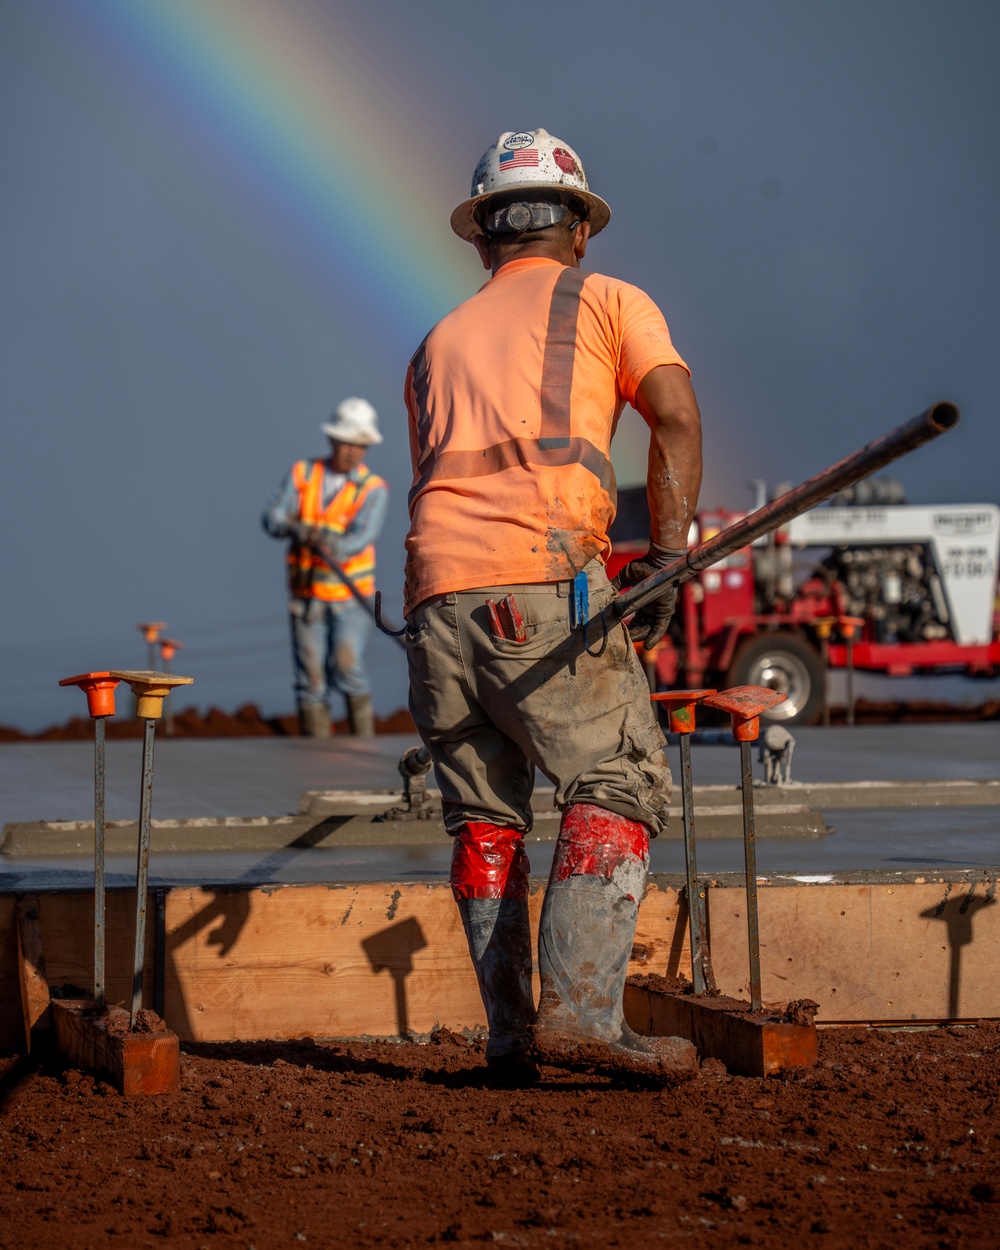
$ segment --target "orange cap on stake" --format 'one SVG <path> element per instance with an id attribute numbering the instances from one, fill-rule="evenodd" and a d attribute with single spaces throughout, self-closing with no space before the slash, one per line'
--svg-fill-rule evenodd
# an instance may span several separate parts
<path id="1" fill-rule="evenodd" d="M 698 703 L 708 696 L 716 693 L 715 689 L 706 689 L 671 691 L 651 694 L 651 701 L 665 704 L 668 711 L 670 732 L 680 734 L 689 734 L 694 732 L 696 723 L 696 708 Z"/>
<path id="2" fill-rule="evenodd" d="M 172 661 L 177 650 L 184 649 L 184 645 L 178 640 L 164 638 L 159 640 L 161 656 L 165 661 Z"/>
<path id="3" fill-rule="evenodd" d="M 109 676 L 125 681 L 130 687 L 136 698 L 136 714 L 139 719 L 153 720 L 161 718 L 163 700 L 175 686 L 193 684 L 194 678 L 147 670 L 115 670 Z"/>
<path id="4" fill-rule="evenodd" d="M 108 672 L 91 672 L 60 680 L 60 686 L 78 686 L 87 694 L 88 712 L 91 718 L 107 717 L 115 715 L 115 690 L 119 682 L 119 678 Z"/>
<path id="5" fill-rule="evenodd" d="M 759 734 L 759 720 L 761 713 L 786 700 L 786 695 L 764 687 L 754 686 L 738 686 L 707 697 L 704 701 L 705 706 L 717 708 L 730 714 L 733 735 L 739 743 L 755 741 Z"/>
<path id="6" fill-rule="evenodd" d="M 865 623 L 865 619 L 851 616 L 844 615 L 837 618 L 837 625 L 840 632 L 845 639 L 853 639 L 856 629 L 860 629 Z"/>
<path id="7" fill-rule="evenodd" d="M 156 642 L 160 631 L 166 628 L 166 622 L 150 622 L 148 623 L 137 623 L 136 628 L 142 632 L 146 643 L 152 643 Z"/>

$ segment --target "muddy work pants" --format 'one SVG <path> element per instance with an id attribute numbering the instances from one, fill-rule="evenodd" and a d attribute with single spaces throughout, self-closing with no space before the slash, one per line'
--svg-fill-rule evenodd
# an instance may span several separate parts
<path id="1" fill-rule="evenodd" d="M 585 650 L 580 644 L 583 631 L 570 629 L 571 582 L 484 587 L 425 599 L 409 616 L 405 636 L 410 675 L 410 708 L 417 728 L 433 759 L 446 827 L 453 836 L 468 822 L 485 821 L 527 832 L 532 828 L 531 794 L 536 766 L 555 786 L 556 807 L 585 802 L 646 824 L 654 836 L 665 827 L 672 785 L 663 736 L 651 707 L 647 680 L 623 625 L 610 622 L 589 631 Z M 513 593 L 524 622 L 524 642 L 496 636 L 486 599 L 497 601 Z M 587 567 L 590 618 L 607 608 L 615 597 L 602 565 L 596 560 Z"/>
<path id="2" fill-rule="evenodd" d="M 294 599 L 289 603 L 295 695 L 298 708 L 311 704 L 329 706 L 331 691 L 336 691 L 348 698 L 369 695 L 370 681 L 362 656 L 371 631 L 371 619 L 363 607 L 354 600 L 327 602 L 316 599 Z"/>

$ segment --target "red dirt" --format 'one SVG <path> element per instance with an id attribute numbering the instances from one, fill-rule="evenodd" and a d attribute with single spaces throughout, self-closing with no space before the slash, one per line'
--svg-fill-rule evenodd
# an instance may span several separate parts
<path id="1" fill-rule="evenodd" d="M 1000 1021 L 973 1026 L 913 1030 L 859 1029 L 821 1030 L 819 1066 L 764 1080 L 732 1077 L 711 1060 L 698 1078 L 674 1089 L 632 1088 L 544 1069 L 539 1086 L 502 1092 L 484 1086 L 482 1046 L 442 1032 L 429 1045 L 301 1042 L 185 1046 L 181 1094 L 129 1100 L 55 1060 L 0 1059 L 0 1245 L 20 1248 L 147 1247 L 400 1247 L 501 1242 L 514 1246 L 787 1246 L 796 1240 L 832 1249 L 994 1247 L 1000 1244 Z"/>
<path id="2" fill-rule="evenodd" d="M 293 714 L 265 718 L 255 704 L 246 704 L 230 714 L 213 707 L 202 713 L 195 708 L 182 709 L 174 717 L 174 736 L 180 738 L 214 738 L 264 736 L 298 736 L 297 719 Z M 858 724 L 977 722 L 1000 720 L 1000 701 L 993 700 L 972 708 L 933 702 L 877 703 L 860 699 L 856 705 L 855 719 Z M 34 734 L 27 734 L 15 727 L 0 725 L 0 743 L 93 740 L 93 723 L 89 718 L 75 717 L 61 725 L 53 726 Z M 403 707 L 385 718 L 376 717 L 376 734 L 416 734 L 409 711 Z M 105 721 L 108 739 L 142 739 L 144 722 L 120 717 Z M 703 726 L 728 724 L 729 717 L 719 712 L 713 721 L 711 712 L 702 715 Z M 845 724 L 846 708 L 832 707 L 831 723 Z M 349 734 L 348 720 L 335 722 L 334 733 Z"/>
<path id="3" fill-rule="evenodd" d="M 176 713 L 173 724 L 173 736 L 177 738 L 220 738 L 274 736 L 298 736 L 297 718 L 294 714 L 264 718 L 256 705 L 246 704 L 233 713 L 225 713 L 214 707 L 203 713 L 194 708 L 186 708 Z M 50 727 L 35 734 L 27 734 L 14 727 L 0 725 L 0 742 L 39 742 L 93 740 L 94 732 L 92 719 L 75 716 L 64 724 Z M 107 739 L 142 739 L 144 731 L 144 722 L 123 716 L 104 721 Z M 385 718 L 376 717 L 375 728 L 378 734 L 415 734 L 415 728 L 408 710 L 400 709 Z M 349 734 L 349 722 L 344 718 L 334 724 L 333 731 L 338 734 Z"/>

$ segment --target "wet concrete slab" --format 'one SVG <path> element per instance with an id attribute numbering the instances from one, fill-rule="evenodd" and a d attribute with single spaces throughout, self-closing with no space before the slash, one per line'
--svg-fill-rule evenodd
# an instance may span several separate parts
<path id="1" fill-rule="evenodd" d="M 402 751 L 418 743 L 412 736 L 383 735 L 375 738 L 174 740 L 158 737 L 155 752 L 154 817 L 161 818 L 279 816 L 297 813 L 304 792 L 330 790 L 398 790 L 402 784 L 396 766 Z M 811 727 L 796 730 L 791 779 L 801 783 L 934 780 L 1000 780 L 1000 721 L 974 724 Z M 93 818 L 93 746 L 87 742 L 0 744 L 0 822 L 88 820 Z M 108 742 L 106 796 L 108 820 L 136 819 L 141 762 L 141 742 Z M 695 785 L 737 785 L 739 778 L 739 752 L 733 741 L 696 742 L 691 751 Z M 668 757 L 677 772 L 677 748 L 669 745 Z M 764 777 L 754 750 L 755 777 Z"/>
<path id="2" fill-rule="evenodd" d="M 791 799 L 821 813 L 832 836 L 760 837 L 757 855 L 759 872 L 819 874 L 852 870 L 899 871 L 927 866 L 974 868 L 1000 862 L 1000 806 L 995 802 L 1000 776 L 1000 723 L 814 728 L 797 730 L 790 788 L 758 789 L 760 808 Z M 280 739 L 157 742 L 153 811 L 155 820 L 254 819 L 301 816 L 304 794 L 338 789 L 400 791 L 397 760 L 414 738 L 387 736 L 365 741 Z M 290 837 L 235 851 L 197 849 L 153 851 L 152 883 L 418 879 L 447 876 L 451 843 L 436 833 L 424 844 L 311 845 L 289 827 Z M 88 743 L 0 744 L 0 823 L 93 820 L 93 749 Z M 82 851 L 62 859 L 0 856 L 0 890 L 93 887 L 90 854 Z M 692 750 L 694 779 L 704 799 L 736 809 L 740 754 L 734 743 L 697 742 Z M 108 819 L 135 822 L 142 744 L 130 742 L 108 743 Z M 735 815 L 733 836 L 699 837 L 699 868 L 703 873 L 738 872 L 742 866 L 742 844 Z M 683 849 L 679 838 L 654 841 L 650 868 L 655 872 L 683 872 Z M 113 851 L 109 856 L 109 885 L 134 883 L 134 857 Z M 546 876 L 551 851 L 538 838 L 531 848 L 534 873 Z M 552 812 L 551 787 L 542 779 L 536 798 L 537 813 Z M 676 772 L 676 746 L 667 749 Z M 755 755 L 755 777 L 764 777 Z"/>

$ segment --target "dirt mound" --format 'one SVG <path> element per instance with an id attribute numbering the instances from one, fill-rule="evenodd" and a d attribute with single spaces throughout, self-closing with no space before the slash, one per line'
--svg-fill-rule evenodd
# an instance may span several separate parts
<path id="1" fill-rule="evenodd" d="M 255 704 L 245 704 L 233 713 L 227 713 L 213 707 L 202 713 L 192 707 L 176 712 L 173 722 L 173 737 L 178 738 L 221 738 L 275 736 L 298 736 L 297 717 L 293 714 L 265 718 Z M 0 742 L 47 742 L 93 740 L 93 723 L 89 718 L 75 717 L 63 724 L 51 727 L 34 734 L 27 734 L 13 727 L 0 726 Z M 376 717 L 376 734 L 415 734 L 415 728 L 408 709 L 399 709 L 386 718 Z M 144 731 L 143 721 L 117 717 L 105 721 L 107 739 L 142 739 Z M 345 718 L 333 726 L 334 733 L 349 734 L 349 724 Z"/>
<path id="2" fill-rule="evenodd" d="M 181 1094 L 130 1100 L 56 1060 L 0 1058 L 0 1224 L 3 1244 L 69 1250 L 98 1245 L 257 1247 L 297 1245 L 364 1247 L 504 1242 L 508 1245 L 778 1247 L 800 1238 L 829 1248 L 995 1246 L 1000 1203 L 1000 1022 L 966 1028 L 821 1030 L 818 1066 L 762 1080 L 730 1076 L 716 1060 L 705 1064 L 699 1077 L 671 1089 L 635 1087 L 543 1068 L 540 1083 L 526 1090 L 492 1090 L 485 1081 L 483 1045 L 443 1032 L 430 1044 L 277 1042 L 185 1046 Z"/>

